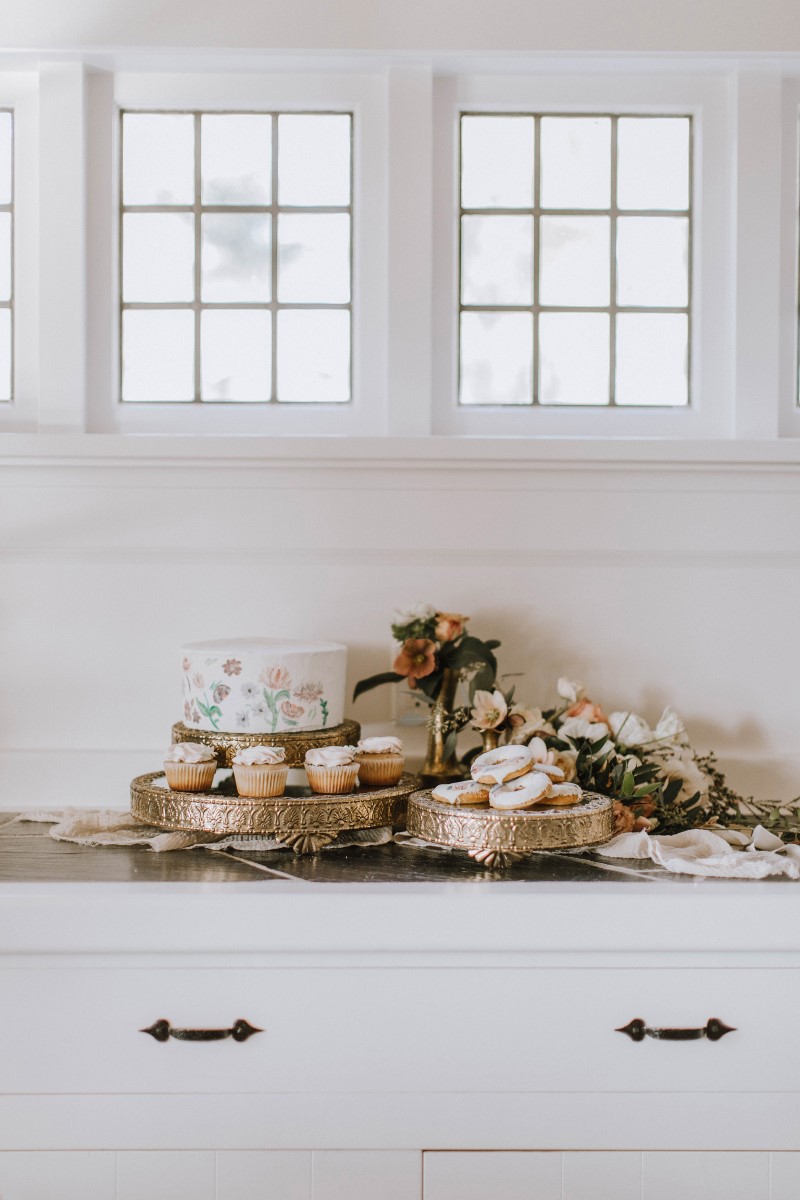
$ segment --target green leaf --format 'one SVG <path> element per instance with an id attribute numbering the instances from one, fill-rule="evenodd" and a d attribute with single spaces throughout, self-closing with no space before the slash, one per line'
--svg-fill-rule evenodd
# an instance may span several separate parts
<path id="1" fill-rule="evenodd" d="M 447 665 L 454 669 L 462 670 L 478 663 L 484 663 L 490 665 L 496 675 L 497 669 L 497 661 L 491 650 L 486 643 L 479 639 L 471 636 L 465 636 L 458 644 L 453 654 L 448 656 Z"/>
<path id="2" fill-rule="evenodd" d="M 481 666 L 470 681 L 469 686 L 469 696 L 470 702 L 474 701 L 475 692 L 479 690 L 492 691 L 494 686 L 496 678 L 495 672 L 488 663 Z"/>
<path id="3" fill-rule="evenodd" d="M 621 793 L 623 797 L 628 798 L 632 797 L 634 793 L 634 778 L 632 772 L 626 772 L 622 781 Z"/>
<path id="4" fill-rule="evenodd" d="M 393 683 L 401 681 L 406 677 L 392 671 L 387 672 L 383 672 L 360 681 L 356 684 L 353 695 L 354 702 L 359 696 L 376 687 L 388 683 Z"/>
<path id="5" fill-rule="evenodd" d="M 502 644 L 500 640 L 494 639 L 490 639 L 483 642 L 488 651 L 493 651 L 498 648 Z"/>

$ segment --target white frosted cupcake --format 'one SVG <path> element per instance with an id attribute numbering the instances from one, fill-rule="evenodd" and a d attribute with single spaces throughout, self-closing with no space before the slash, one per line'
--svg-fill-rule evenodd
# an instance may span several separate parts
<path id="1" fill-rule="evenodd" d="M 171 790 L 191 792 L 201 792 L 210 789 L 217 767 L 217 755 L 212 749 L 200 743 L 182 742 L 170 746 L 164 755 L 164 769 L 168 784 Z"/>
<path id="2" fill-rule="evenodd" d="M 398 782 L 403 772 L 404 765 L 403 746 L 401 740 L 392 736 L 367 738 L 358 742 L 356 757 L 359 764 L 359 782 L 371 786 L 391 786 Z"/>
<path id="3" fill-rule="evenodd" d="M 256 745 L 237 752 L 232 761 L 233 771 L 239 796 L 256 799 L 262 799 L 280 796 L 284 793 L 288 776 L 289 767 L 285 760 L 286 753 L 285 748 L 265 745 Z"/>
<path id="4" fill-rule="evenodd" d="M 309 750 L 305 756 L 305 768 L 312 791 L 324 794 L 342 794 L 352 792 L 359 777 L 360 764 L 355 760 L 356 748 L 352 746 L 333 746 Z"/>

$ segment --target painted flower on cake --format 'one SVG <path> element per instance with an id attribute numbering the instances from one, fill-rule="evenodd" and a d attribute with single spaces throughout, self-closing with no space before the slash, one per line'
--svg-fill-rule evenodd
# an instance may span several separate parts
<path id="1" fill-rule="evenodd" d="M 474 693 L 472 716 L 472 728 L 479 730 L 494 730 L 505 720 L 508 710 L 505 698 L 500 690 L 496 689 L 492 692 L 478 690 Z"/>
<path id="2" fill-rule="evenodd" d="M 198 707 L 193 707 L 191 711 L 191 723 L 196 724 L 200 724 L 200 713 L 197 708 Z"/>
<path id="3" fill-rule="evenodd" d="M 304 683 L 293 692 L 296 699 L 302 700 L 308 703 L 313 703 L 323 695 L 324 687 L 322 683 L 309 681 Z"/>
<path id="4" fill-rule="evenodd" d="M 188 658 L 184 658 L 182 663 L 183 667 L 183 671 L 187 673 L 191 671 L 191 662 Z"/>
<path id="5" fill-rule="evenodd" d="M 222 669 L 225 674 L 229 676 L 238 675 L 241 673 L 242 667 L 241 661 L 234 658 L 226 660 L 223 664 Z"/>
<path id="6" fill-rule="evenodd" d="M 184 717 L 185 721 L 190 721 L 192 716 L 192 708 L 191 704 L 188 700 L 184 702 Z"/>
<path id="7" fill-rule="evenodd" d="M 429 639 L 412 639 L 406 640 L 392 667 L 397 674 L 407 677 L 410 687 L 415 687 L 415 681 L 433 673 L 436 665 L 436 643 Z"/>
<path id="8" fill-rule="evenodd" d="M 273 690 L 289 689 L 291 685 L 291 679 L 290 672 L 284 667 L 274 666 L 261 672 L 260 679 L 268 687 Z"/>
<path id="9" fill-rule="evenodd" d="M 231 689 L 227 685 L 219 683 L 215 686 L 212 693 L 213 699 L 216 704 L 219 704 L 226 699 L 229 694 Z"/>
<path id="10" fill-rule="evenodd" d="M 295 721 L 304 715 L 305 710 L 302 706 L 294 704 L 288 699 L 281 702 L 280 709 L 286 720 Z"/>
<path id="11" fill-rule="evenodd" d="M 195 673 L 192 678 L 192 682 L 195 688 L 200 689 L 204 688 L 205 684 L 204 681 L 204 677 L 199 673 Z"/>
<path id="12" fill-rule="evenodd" d="M 243 730 L 247 729 L 249 720 L 247 710 L 238 712 L 235 716 L 235 722 L 237 730 Z"/>

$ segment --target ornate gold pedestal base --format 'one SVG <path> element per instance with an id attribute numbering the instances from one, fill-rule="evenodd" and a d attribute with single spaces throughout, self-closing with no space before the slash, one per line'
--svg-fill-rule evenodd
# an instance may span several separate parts
<path id="1" fill-rule="evenodd" d="M 609 840 L 614 834 L 614 819 L 611 799 L 587 792 L 581 803 L 569 807 L 537 808 L 509 812 L 478 806 L 459 807 L 441 803 L 433 799 L 428 789 L 413 794 L 409 801 L 407 816 L 407 832 L 430 842 L 466 851 L 477 861 L 488 867 L 506 866 L 533 851 L 574 849 L 600 844 Z"/>
<path id="2" fill-rule="evenodd" d="M 290 767 L 302 767 L 308 750 L 326 746 L 355 745 L 361 736 L 361 727 L 356 721 L 346 720 L 340 724 L 327 729 L 284 732 L 279 734 L 214 732 L 191 728 L 180 722 L 172 727 L 172 743 L 195 742 L 208 746 L 216 751 L 219 767 L 230 767 L 234 756 L 238 751 L 257 745 L 283 746 L 286 750 L 286 761 Z"/>
<path id="3" fill-rule="evenodd" d="M 405 774 L 396 786 L 384 788 L 364 788 L 350 795 L 309 794 L 306 789 L 289 788 L 284 796 L 265 800 L 250 800 L 218 790 L 202 793 L 171 792 L 161 771 L 136 777 L 131 783 L 131 811 L 134 817 L 146 824 L 165 829 L 218 834 L 268 834 L 298 854 L 316 853 L 343 831 L 401 825 L 404 820 L 408 797 L 419 785 L 419 776 Z"/>

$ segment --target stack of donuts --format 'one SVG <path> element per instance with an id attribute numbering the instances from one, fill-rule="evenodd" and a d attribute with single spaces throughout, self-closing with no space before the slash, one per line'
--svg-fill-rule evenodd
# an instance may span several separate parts
<path id="1" fill-rule="evenodd" d="M 541 746 L 503 746 L 479 755 L 472 763 L 470 780 L 438 785 L 431 793 L 435 800 L 454 805 L 482 805 L 487 803 L 493 808 L 501 810 L 528 809 L 537 805 L 550 806 L 573 805 L 581 800 L 583 792 L 578 784 L 565 781 L 564 771 L 548 759 L 553 757 L 540 739 L 533 739 Z"/>

